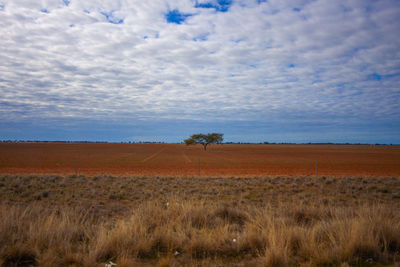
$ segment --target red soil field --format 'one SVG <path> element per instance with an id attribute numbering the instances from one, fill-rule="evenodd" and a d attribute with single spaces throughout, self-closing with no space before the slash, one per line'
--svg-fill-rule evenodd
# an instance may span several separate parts
<path id="1" fill-rule="evenodd" d="M 92 175 L 142 176 L 146 175 L 157 176 L 197 176 L 199 161 L 201 176 L 223 177 L 228 176 L 309 175 L 315 175 L 318 160 L 318 176 L 400 176 L 400 146 L 341 145 L 211 145 L 205 152 L 200 145 L 192 146 L 186 146 L 182 144 L 129 144 L 107 143 L 0 143 L 0 174 L 75 174 L 75 164 L 79 174 Z"/>

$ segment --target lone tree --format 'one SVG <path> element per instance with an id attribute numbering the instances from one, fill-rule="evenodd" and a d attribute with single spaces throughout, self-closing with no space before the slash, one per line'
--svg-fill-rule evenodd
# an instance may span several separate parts
<path id="1" fill-rule="evenodd" d="M 186 145 L 201 144 L 203 145 L 205 151 L 207 149 L 207 145 L 212 144 L 217 144 L 222 143 L 223 139 L 223 134 L 217 133 L 211 133 L 207 134 L 194 134 L 189 138 L 185 140 L 184 141 Z"/>

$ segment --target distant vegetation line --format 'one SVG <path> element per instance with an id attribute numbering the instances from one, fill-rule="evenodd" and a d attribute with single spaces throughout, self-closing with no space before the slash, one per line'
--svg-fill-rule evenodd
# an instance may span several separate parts
<path id="1" fill-rule="evenodd" d="M 64 140 L 12 140 L 0 140 L 0 143 L 106 143 L 115 144 L 119 143 L 124 144 L 182 144 L 185 142 L 175 142 L 153 141 L 95 141 L 73 140 L 68 141 Z M 220 144 L 243 144 L 248 145 L 254 144 L 287 145 L 297 145 L 295 144 L 302 145 L 400 145 L 396 143 L 369 143 L 353 142 L 355 143 L 349 142 L 269 142 L 265 141 L 263 142 L 223 142 Z"/>

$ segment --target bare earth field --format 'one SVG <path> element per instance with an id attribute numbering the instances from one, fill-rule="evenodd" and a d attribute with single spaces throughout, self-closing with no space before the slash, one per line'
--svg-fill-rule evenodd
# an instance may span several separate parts
<path id="1" fill-rule="evenodd" d="M 200 160 L 201 176 L 225 177 L 232 176 L 300 175 L 316 175 L 316 164 L 318 160 L 318 174 L 333 176 L 352 176 L 356 175 L 369 176 L 400 176 L 400 146 L 337 145 L 211 145 L 206 152 L 199 146 L 186 146 L 182 144 L 117 144 L 95 143 L 0 143 L 0 173 L 7 174 L 75 174 L 75 161 L 79 174 L 92 175 L 99 175 L 103 174 L 119 176 L 133 175 L 138 176 L 148 175 L 191 176 L 198 174 L 198 164 Z"/>

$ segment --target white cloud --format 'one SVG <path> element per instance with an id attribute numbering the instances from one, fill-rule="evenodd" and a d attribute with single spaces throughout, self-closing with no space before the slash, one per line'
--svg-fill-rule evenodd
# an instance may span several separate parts
<path id="1" fill-rule="evenodd" d="M 399 118 L 400 112 L 399 100 L 400 40 L 395 33 L 400 32 L 400 7 L 395 0 L 369 1 L 268 1 L 259 4 L 255 1 L 235 1 L 226 13 L 207 8 L 195 8 L 194 1 L 139 1 L 135 3 L 128 1 L 72 1 L 67 5 L 61 0 L 44 1 L 10 0 L 1 2 L 0 17 L 0 67 L 1 119 L 13 119 L 34 117 L 121 118 L 179 118 L 208 120 L 209 118 L 255 120 L 295 118 L 302 115 L 307 120 L 326 118 Z M 171 9 L 190 15 L 182 24 L 167 23 L 165 15 Z M 112 24 L 103 13 L 112 14 L 114 21 L 124 20 L 122 24 Z M 380 81 L 368 78 L 373 74 L 381 75 Z"/>

